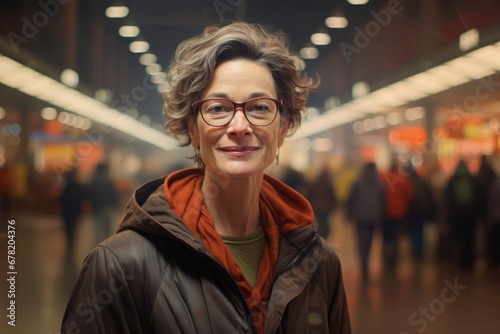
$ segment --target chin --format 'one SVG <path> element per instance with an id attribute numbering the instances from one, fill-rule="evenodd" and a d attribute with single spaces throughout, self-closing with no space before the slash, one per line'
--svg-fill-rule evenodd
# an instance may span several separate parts
<path id="1" fill-rule="evenodd" d="M 234 178 L 242 178 L 255 176 L 263 173 L 264 169 L 260 166 L 256 166 L 245 162 L 229 162 L 224 165 L 217 168 L 217 172 L 223 175 Z"/>

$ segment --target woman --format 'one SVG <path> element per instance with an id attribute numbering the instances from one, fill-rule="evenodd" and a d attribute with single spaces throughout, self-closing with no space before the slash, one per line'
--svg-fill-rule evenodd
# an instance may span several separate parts
<path id="1" fill-rule="evenodd" d="M 289 53 L 280 34 L 272 33 L 261 27 L 242 23 L 236 23 L 220 28 L 210 28 L 202 35 L 181 43 L 168 74 L 171 89 L 165 95 L 166 128 L 185 145 L 193 144 L 194 160 L 201 168 L 183 169 L 139 188 L 128 205 L 118 233 L 101 244 L 87 257 L 63 319 L 63 332 L 102 333 L 309 333 L 350 333 L 350 327 L 339 261 L 336 255 L 316 233 L 311 206 L 300 194 L 264 172 L 279 156 L 279 149 L 287 134 L 299 126 L 308 93 L 314 85 L 308 77 L 301 77 L 297 59 Z"/>

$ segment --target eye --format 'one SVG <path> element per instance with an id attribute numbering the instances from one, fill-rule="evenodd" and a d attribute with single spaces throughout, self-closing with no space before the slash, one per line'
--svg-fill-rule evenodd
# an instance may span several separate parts
<path id="1" fill-rule="evenodd" d="M 263 104 L 259 104 L 254 106 L 254 110 L 259 111 L 269 111 L 270 109 L 268 105 Z"/>
<path id="2" fill-rule="evenodd" d="M 226 103 L 218 101 L 208 101 L 203 105 L 202 110 L 207 113 L 221 113 L 232 112 L 232 108 L 233 108 L 231 103 Z"/>
<path id="3" fill-rule="evenodd" d="M 261 100 L 262 101 L 257 101 L 250 103 L 252 104 L 247 105 L 247 111 L 254 112 L 258 112 L 262 113 L 271 112 L 273 108 L 272 103 L 271 101 Z"/>
<path id="4" fill-rule="evenodd" d="M 214 104 L 210 106 L 207 111 L 210 112 L 222 112 L 227 111 L 224 107 L 223 105 L 219 104 Z"/>

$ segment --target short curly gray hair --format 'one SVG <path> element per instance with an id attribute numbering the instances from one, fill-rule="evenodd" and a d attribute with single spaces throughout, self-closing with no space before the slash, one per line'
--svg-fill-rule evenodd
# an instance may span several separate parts
<path id="1" fill-rule="evenodd" d="M 189 122 L 194 122 L 198 111 L 193 107 L 193 103 L 198 100 L 212 78 L 217 65 L 227 60 L 242 58 L 253 60 L 268 67 L 274 79 L 278 98 L 283 101 L 283 106 L 280 110 L 281 117 L 285 119 L 288 126 L 288 134 L 292 134 L 300 126 L 303 114 L 307 111 L 305 104 L 310 91 L 318 86 L 310 77 L 302 74 L 299 58 L 290 52 L 286 36 L 280 31 L 274 31 L 261 25 L 239 22 L 235 22 L 220 28 L 214 26 L 206 28 L 203 34 L 185 41 L 178 46 L 167 74 L 168 90 L 163 93 L 164 101 L 163 111 L 167 118 L 165 129 L 179 140 L 179 146 L 188 146 L 191 142 L 189 135 Z"/>

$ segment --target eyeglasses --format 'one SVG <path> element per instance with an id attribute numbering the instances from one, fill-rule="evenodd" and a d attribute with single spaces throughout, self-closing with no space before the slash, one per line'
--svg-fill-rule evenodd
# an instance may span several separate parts
<path id="1" fill-rule="evenodd" d="M 278 110 L 283 101 L 265 97 L 257 97 L 241 103 L 237 103 L 225 98 L 214 98 L 197 101 L 193 104 L 200 110 L 203 119 L 208 125 L 216 127 L 224 126 L 230 123 L 236 113 L 237 108 L 241 107 L 248 122 L 253 125 L 258 126 L 266 126 L 272 123 L 276 117 Z"/>

